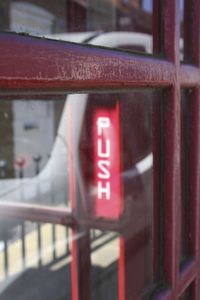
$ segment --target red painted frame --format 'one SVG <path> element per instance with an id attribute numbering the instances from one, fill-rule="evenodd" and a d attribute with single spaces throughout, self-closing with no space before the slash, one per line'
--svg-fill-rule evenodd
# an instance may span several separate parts
<path id="1" fill-rule="evenodd" d="M 153 295 L 153 299 L 178 299 L 192 282 L 194 289 L 191 300 L 200 300 L 200 224 L 199 187 L 200 177 L 200 142 L 199 138 L 200 122 L 200 92 L 199 88 L 200 80 L 200 2 L 196 0 L 185 0 L 185 28 L 184 32 L 185 46 L 184 52 L 187 64 L 180 64 L 179 56 L 180 18 L 179 1 L 163 0 L 154 0 L 154 33 L 154 54 L 164 54 L 164 58 L 148 57 L 127 53 L 123 51 L 115 51 L 96 47 L 79 45 L 5 33 L 0 33 L 0 84 L 1 94 L 30 93 L 42 92 L 46 94 L 81 91 L 123 89 L 143 87 L 157 87 L 164 88 L 163 131 L 162 141 L 163 145 L 162 162 L 158 162 L 156 167 L 160 170 L 159 195 L 156 194 L 156 198 L 161 198 L 164 204 L 163 215 L 163 270 L 165 279 L 171 288 Z M 191 138 L 191 146 L 189 156 L 189 180 L 191 209 L 191 240 L 190 245 L 193 256 L 184 269 L 180 270 L 180 233 L 181 211 L 180 159 L 181 115 L 181 101 L 180 88 L 193 88 L 194 92 L 191 101 L 191 125 L 192 129 Z M 9 205 L 1 205 L 0 215 L 6 214 L 18 218 L 60 223 L 71 226 L 79 230 L 83 227 L 87 229 L 92 228 L 100 228 L 108 230 L 114 230 L 123 233 L 123 228 L 127 225 L 122 222 L 83 220 L 76 224 L 76 213 L 72 209 L 74 216 L 66 210 L 60 211 L 48 211 L 51 216 L 47 221 L 45 208 L 28 208 L 23 205 L 17 207 L 16 214 Z M 90 292 L 89 281 L 87 287 L 83 292 L 83 287 L 85 283 L 85 270 L 89 275 L 90 263 L 90 251 L 88 235 L 85 239 L 75 243 L 72 255 L 73 265 L 73 300 L 90 300 Z M 120 274 L 122 284 L 119 285 L 119 300 L 127 299 L 127 292 L 131 287 L 132 282 L 124 277 L 128 265 L 126 257 L 127 247 L 124 243 L 120 258 L 122 264 Z M 158 244 L 154 253 L 158 255 Z M 82 248 L 86 257 L 82 258 Z M 189 27 L 189 20 L 193 24 Z M 191 21 L 191 13 L 193 13 L 193 17 Z M 190 50 L 187 45 L 191 45 Z"/>

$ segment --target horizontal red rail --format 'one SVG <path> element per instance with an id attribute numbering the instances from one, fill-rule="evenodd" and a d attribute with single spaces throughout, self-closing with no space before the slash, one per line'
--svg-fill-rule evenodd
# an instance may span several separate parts
<path id="1" fill-rule="evenodd" d="M 199 86 L 200 82 L 200 71 L 196 66 L 192 65 L 181 65 L 180 74 L 180 85 L 183 87 L 192 87 Z"/>
<path id="2" fill-rule="evenodd" d="M 1 93 L 26 92 L 51 92 L 53 93 L 77 91 L 83 90 L 88 91 L 98 87 L 98 89 L 111 89 L 109 88 L 123 89 L 137 87 L 164 87 L 171 86 L 176 84 L 176 68 L 171 62 L 157 58 L 141 56 L 120 51 L 115 51 L 111 49 L 99 48 L 89 45 L 78 45 L 61 41 L 56 41 L 8 33 L 0 33 L 0 83 Z M 200 73 L 197 67 L 190 65 L 182 65 L 180 69 L 180 83 L 182 87 L 191 87 L 198 86 L 200 81 Z"/>
<path id="3" fill-rule="evenodd" d="M 117 88 L 119 89 L 138 86 L 146 87 L 167 86 L 175 84 L 176 78 L 175 74 L 175 69 L 172 63 L 160 59 L 156 59 L 149 56 L 142 56 L 124 52 L 95 47 L 90 45 L 80 45 L 59 41 L 49 40 L 8 33 L 0 33 L 0 89 L 8 92 L 29 90 L 27 92 L 36 91 L 46 91 L 50 92 L 90 90 L 95 88 L 102 89 Z"/>
<path id="4" fill-rule="evenodd" d="M 96 88 L 101 89 L 122 89 L 136 87 L 164 87 L 171 86 L 176 84 L 176 69 L 172 62 L 148 56 L 138 55 L 102 48 L 95 47 L 90 45 L 80 45 L 59 41 L 50 40 L 8 33 L 0 33 L 0 83 L 1 93 L 25 92 L 29 93 L 39 91 L 55 93 L 77 91 L 88 91 Z M 180 69 L 180 84 L 184 87 L 191 87 L 199 85 L 200 79 L 200 73 L 197 67 L 190 65 L 182 65 Z"/>
<path id="5" fill-rule="evenodd" d="M 23 204 L 18 204 L 14 203 L 10 202 L 12 203 L 0 203 L 0 218 L 11 218 L 23 220 L 28 220 L 38 222 L 51 223 L 65 225 L 72 227 L 75 225 L 75 221 L 72 215 L 71 210 L 71 209 L 66 208 L 62 208 L 48 207 L 35 205 Z"/>

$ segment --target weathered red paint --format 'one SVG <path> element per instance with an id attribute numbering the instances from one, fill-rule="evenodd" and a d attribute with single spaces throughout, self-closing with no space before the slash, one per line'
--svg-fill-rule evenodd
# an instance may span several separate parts
<path id="1" fill-rule="evenodd" d="M 0 33 L 0 83 L 1 93 L 8 94 L 18 92 L 25 92 L 32 93 L 37 92 L 56 93 L 95 89 L 93 88 L 103 89 L 139 87 L 149 86 L 150 87 L 165 87 L 175 85 L 177 82 L 175 66 L 169 61 L 161 59 L 141 56 L 113 50 L 98 48 L 91 46 L 82 46 L 65 42 L 55 41 L 9 33 Z M 200 72 L 195 66 L 183 65 L 180 69 L 180 84 L 183 86 L 197 86 L 200 79 Z"/>
<path id="2" fill-rule="evenodd" d="M 179 70 L 179 40 L 180 34 L 179 5 L 179 1 L 174 1 L 166 0 L 164 6 L 164 47 L 167 58 L 174 63 L 176 70 L 177 85 L 165 93 L 164 110 L 163 116 L 164 120 L 163 122 L 164 132 L 164 150 L 163 187 L 163 191 L 164 211 L 163 215 L 164 227 L 164 236 L 163 240 L 164 246 L 164 260 L 163 269 L 167 282 L 171 285 L 173 297 L 178 297 L 177 291 L 179 279 L 179 270 L 180 236 L 180 168 L 180 110 L 181 106 L 180 101 Z"/>
<path id="3" fill-rule="evenodd" d="M 190 222 L 191 228 L 191 246 L 192 253 L 194 253 L 197 270 L 195 274 L 195 281 L 193 295 L 193 300 L 200 299 L 200 271 L 199 267 L 200 263 L 200 200 L 199 202 L 200 196 L 200 140 L 199 136 L 200 128 L 200 94 L 199 83 L 195 89 L 191 105 L 191 126 L 192 130 L 191 139 L 191 151 L 189 156 L 190 164 L 190 179 L 189 186 L 190 184 L 191 210 L 191 218 Z M 198 70 L 200 70 L 200 2 L 194 0 L 192 1 L 193 11 L 191 11 L 192 19 L 192 30 L 191 35 L 186 37 L 186 43 L 189 42 L 191 43 L 193 63 L 197 66 Z"/>
<path id="4" fill-rule="evenodd" d="M 81 46 L 64 42 L 41 39 L 18 35 L 1 33 L 0 36 L 0 84 L 1 92 L 5 91 L 9 92 L 29 90 L 28 92 L 38 91 L 61 92 L 85 90 L 106 88 L 109 89 L 118 88 L 123 89 L 135 86 L 162 86 L 164 87 L 175 84 L 175 69 L 171 63 L 160 59 L 154 59 L 150 57 L 142 57 L 125 53 L 125 52 L 116 51 L 88 46 Z"/>

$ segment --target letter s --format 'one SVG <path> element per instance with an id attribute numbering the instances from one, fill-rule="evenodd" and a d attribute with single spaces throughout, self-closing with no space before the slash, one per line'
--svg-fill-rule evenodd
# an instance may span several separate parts
<path id="1" fill-rule="evenodd" d="M 101 160 L 99 161 L 98 162 L 98 166 L 101 171 L 102 172 L 98 172 L 98 177 L 102 179 L 109 179 L 110 177 L 110 173 L 108 169 L 109 165 L 110 167 L 110 163 L 109 161 L 105 161 Z"/>

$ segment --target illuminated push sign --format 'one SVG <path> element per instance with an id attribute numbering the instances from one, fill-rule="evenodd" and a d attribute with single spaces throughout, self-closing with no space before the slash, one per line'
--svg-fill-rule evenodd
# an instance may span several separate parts
<path id="1" fill-rule="evenodd" d="M 94 159 L 94 178 L 95 194 L 93 206 L 93 212 L 95 217 L 104 217 L 114 219 L 119 218 L 122 210 L 122 194 L 120 162 L 120 136 L 119 113 L 119 104 L 117 103 L 111 107 L 101 108 L 97 108 L 94 113 L 93 118 L 93 133 L 94 151 L 93 155 Z"/>

